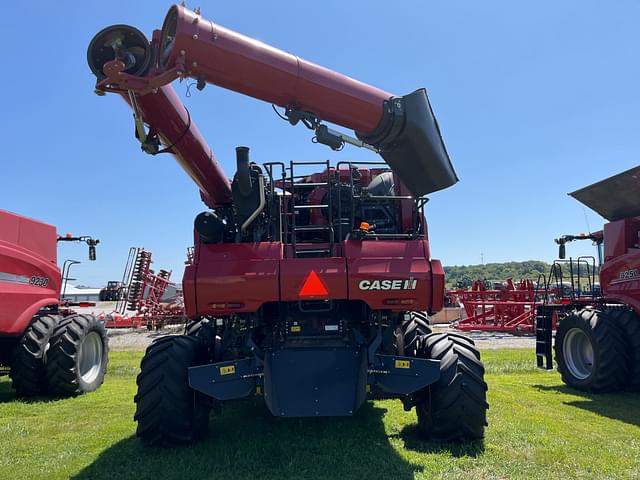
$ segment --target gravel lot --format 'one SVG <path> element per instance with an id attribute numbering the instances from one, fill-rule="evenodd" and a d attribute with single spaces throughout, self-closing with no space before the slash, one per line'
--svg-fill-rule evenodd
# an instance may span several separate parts
<path id="1" fill-rule="evenodd" d="M 473 339 L 476 344 L 480 349 L 521 348 L 535 348 L 535 336 L 521 336 L 498 332 L 465 332 L 463 333 Z M 433 327 L 435 332 L 449 332 L 462 333 L 445 325 L 437 325 Z"/>
<path id="2" fill-rule="evenodd" d="M 109 338 L 109 346 L 110 350 L 119 351 L 133 350 L 137 351 L 144 350 L 155 339 L 161 336 L 171 334 L 178 334 L 184 332 L 184 325 L 170 325 L 158 331 L 150 331 L 145 328 L 137 329 L 114 328 L 107 330 Z M 96 302 L 96 307 L 74 308 L 78 313 L 89 314 L 97 316 L 103 314 L 107 315 L 115 312 L 116 302 Z M 131 315 L 133 312 L 126 312 Z"/>

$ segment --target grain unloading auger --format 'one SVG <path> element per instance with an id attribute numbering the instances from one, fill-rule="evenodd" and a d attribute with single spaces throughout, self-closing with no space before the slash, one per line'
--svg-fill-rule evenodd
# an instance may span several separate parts
<path id="1" fill-rule="evenodd" d="M 154 153 L 159 148 L 158 136 L 162 137 L 179 159 L 181 165 L 213 204 L 226 204 L 231 200 L 228 182 L 186 110 L 168 84 L 175 79 L 189 77 L 196 79 L 201 89 L 208 82 L 285 108 L 287 118 L 294 124 L 300 121 L 314 129 L 318 141 L 337 148 L 350 139 L 327 128 L 321 121 L 331 122 L 353 129 L 361 141 L 375 148 L 414 195 L 419 196 L 451 186 L 457 179 L 441 138 L 439 130 L 424 89 L 399 97 L 309 62 L 218 25 L 183 7 L 175 6 L 169 10 L 161 31 L 155 31 L 151 43 L 135 28 L 123 25 L 108 26 L 94 37 L 88 51 L 89 66 L 98 78 L 98 91 L 116 90 L 130 102 L 137 103 L 137 112 L 151 127 L 151 135 L 137 131 L 147 152 Z"/>
<path id="2" fill-rule="evenodd" d="M 141 366 L 137 404 L 138 435 L 149 444 L 192 441 L 205 432 L 213 403 L 260 395 L 274 415 L 286 417 L 352 415 L 366 398 L 400 398 L 407 410 L 416 407 L 422 432 L 438 439 L 465 439 L 482 437 L 485 425 L 486 389 L 479 353 L 471 341 L 459 335 L 431 334 L 427 315 L 443 308 L 444 274 L 440 261 L 430 258 L 423 195 L 448 187 L 457 181 L 424 89 L 400 98 L 212 23 L 182 6 L 170 8 L 161 31 L 154 31 L 151 43 L 135 28 L 117 24 L 99 32 L 89 45 L 88 62 L 97 79 L 97 93 L 117 92 L 133 107 L 138 139 L 147 153 L 171 152 L 197 185 L 209 210 L 195 217 L 193 254 L 188 259 L 183 280 L 186 315 L 192 320 L 184 336 L 162 338 L 149 347 Z M 337 150 L 349 143 L 379 152 L 385 162 L 271 162 L 260 166 L 250 161 L 248 147 L 237 147 L 237 173 L 229 183 L 190 115 L 168 83 L 182 77 L 194 78 L 201 90 L 209 82 L 284 107 L 284 117 L 292 124 L 302 123 L 315 132 L 314 140 Z M 324 121 L 355 130 L 355 138 L 332 129 Z M 314 164 L 323 170 L 310 176 L 295 171 Z M 164 391 L 174 392 L 170 404 L 164 396 Z"/>

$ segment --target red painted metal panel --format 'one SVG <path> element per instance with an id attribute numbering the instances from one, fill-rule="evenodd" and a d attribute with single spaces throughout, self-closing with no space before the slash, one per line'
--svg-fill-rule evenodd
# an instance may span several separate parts
<path id="1" fill-rule="evenodd" d="M 33 253 L 54 264 L 57 262 L 57 234 L 54 226 L 4 210 L 0 210 L 0 240 L 23 248 Z"/>
<path id="2" fill-rule="evenodd" d="M 56 264 L 56 232 L 55 227 L 5 211 L 0 211 L 0 306 L 0 334 L 9 335 L 16 335 L 23 332 L 36 312 L 45 305 L 57 304 L 60 288 L 60 271 Z"/>
<path id="3" fill-rule="evenodd" d="M 316 300 L 327 299 L 339 300 L 348 298 L 347 291 L 347 273 L 345 259 L 338 257 L 326 257 L 324 258 L 287 258 L 280 261 L 280 288 L 282 301 Z M 300 295 L 311 272 L 315 272 L 328 292 L 324 295 Z"/>
<path id="4" fill-rule="evenodd" d="M 274 242 L 254 243 L 197 245 L 195 255 L 195 296 L 197 303 L 197 313 L 201 315 L 226 314 L 256 311 L 263 303 L 278 300 L 279 296 L 278 285 L 279 261 L 282 257 L 282 244 Z M 191 298 L 193 285 L 189 281 L 183 284 L 186 299 Z M 189 308 L 187 315 L 193 314 Z"/>
<path id="5" fill-rule="evenodd" d="M 628 249 L 637 247 L 640 242 L 638 235 L 640 228 L 640 217 L 631 217 L 608 223 L 604 225 L 604 234 L 605 242 L 604 246 L 605 252 L 605 260 L 609 260 L 618 257 L 627 253 Z"/>
<path id="6" fill-rule="evenodd" d="M 372 309 L 437 311 L 443 306 L 444 274 L 440 262 L 434 261 L 434 271 L 425 255 L 425 242 L 420 240 L 410 241 L 345 241 L 345 257 L 313 258 L 282 258 L 282 243 L 270 243 L 207 245 L 196 245 L 194 264 L 186 267 L 183 285 L 187 316 L 257 311 L 265 302 L 334 299 L 364 300 Z"/>
<path id="7" fill-rule="evenodd" d="M 640 217 L 630 217 L 604 224 L 604 246 L 605 262 L 600 269 L 600 284 L 605 301 L 626 303 L 640 315 Z"/>
<path id="8" fill-rule="evenodd" d="M 602 266 L 600 274 L 600 282 L 604 298 L 610 301 L 616 301 L 628 304 L 640 315 L 640 249 L 633 249 L 627 253 L 609 260 Z M 608 239 L 605 235 L 605 246 Z"/>
<path id="9" fill-rule="evenodd" d="M 196 296 L 196 278 L 197 268 L 194 264 L 186 266 L 182 280 L 185 315 L 188 317 L 194 317 L 198 315 Z"/>
<path id="10" fill-rule="evenodd" d="M 430 308 L 432 291 L 431 268 L 429 262 L 425 256 L 423 243 L 419 240 L 413 241 L 346 241 L 344 247 L 349 275 L 349 300 L 363 300 L 371 309 L 408 310 L 426 310 Z"/>
<path id="11" fill-rule="evenodd" d="M 3 292 L 11 296 L 22 303 L 16 302 L 16 308 L 13 310 L 21 313 L 13 321 L 4 325 L 0 319 L 0 334 L 5 335 L 21 335 L 27 328 L 31 322 L 34 315 L 45 307 L 59 305 L 60 303 L 57 296 L 59 292 L 53 292 L 56 296 L 50 296 L 44 295 L 40 292 L 26 291 L 26 289 L 19 289 L 14 292 L 8 291 Z M 0 294 L 0 303 L 3 303 L 3 296 Z M 27 301 L 32 301 L 32 303 L 27 303 Z M 51 290 L 47 293 L 51 294 Z"/>
<path id="12" fill-rule="evenodd" d="M 432 289 L 431 300 L 431 305 L 426 309 L 433 313 L 439 312 L 444 306 L 445 284 L 445 273 L 442 265 L 439 260 L 431 260 Z M 426 241 L 424 243 L 428 245 Z"/>

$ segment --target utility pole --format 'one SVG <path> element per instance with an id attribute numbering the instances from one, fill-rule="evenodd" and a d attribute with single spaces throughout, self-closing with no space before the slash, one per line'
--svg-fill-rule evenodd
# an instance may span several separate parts
<path id="1" fill-rule="evenodd" d="M 484 265 L 483 251 L 482 253 L 481 251 L 481 265 Z"/>

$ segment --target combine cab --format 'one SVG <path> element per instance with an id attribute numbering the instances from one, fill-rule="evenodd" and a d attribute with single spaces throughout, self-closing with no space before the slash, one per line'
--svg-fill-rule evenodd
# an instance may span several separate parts
<path id="1" fill-rule="evenodd" d="M 448 187 L 457 181 L 424 89 L 400 98 L 221 27 L 180 6 L 170 8 L 162 30 L 155 32 L 151 43 L 135 28 L 116 24 L 98 33 L 89 46 L 88 58 L 99 93 L 116 92 L 133 107 L 138 139 L 147 153 L 171 152 L 197 185 L 208 210 L 197 216 L 194 223 L 194 250 L 187 263 L 183 279 L 185 309 L 190 321 L 185 335 L 160 338 L 149 347 L 141 365 L 136 398 L 137 435 L 147 444 L 191 442 L 206 432 L 210 410 L 220 403 L 248 397 L 261 397 L 272 414 L 279 417 L 353 416 L 366 399 L 399 398 L 407 411 L 415 407 L 422 433 L 444 441 L 482 438 L 486 421 L 486 387 L 480 355 L 472 341 L 460 335 L 431 333 L 427 316 L 443 308 L 444 272 L 440 262 L 431 257 L 424 211 L 426 194 Z M 199 89 L 212 83 L 278 105 L 291 125 L 302 124 L 315 131 L 315 141 L 337 150 L 349 143 L 376 152 L 387 162 L 271 162 L 260 165 L 250 160 L 248 147 L 237 147 L 237 172 L 231 182 L 225 177 L 194 122 L 169 85 L 172 80 L 189 76 L 197 80 Z M 356 138 L 328 128 L 326 120 L 355 130 Z"/>
<path id="2" fill-rule="evenodd" d="M 585 235 L 566 235 L 558 239 L 560 260 L 554 263 L 547 284 L 559 292 L 554 298 L 546 297 L 544 305 L 537 308 L 537 366 L 549 369 L 553 368 L 552 328 L 554 320 L 558 321 L 555 345 L 555 356 L 563 381 L 568 385 L 584 391 L 614 391 L 622 389 L 640 390 L 640 184 L 640 166 L 569 194 L 610 221 L 601 231 Z M 598 253 L 598 268 L 594 256 L 565 260 L 565 244 L 576 240 L 591 240 L 596 245 Z M 595 280 L 599 269 L 599 283 Z"/>

